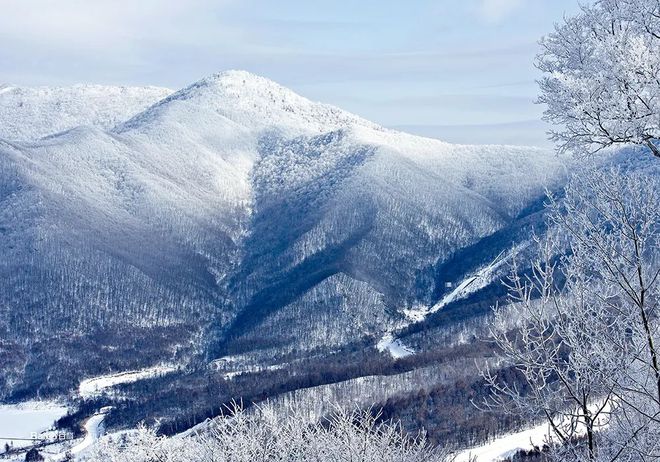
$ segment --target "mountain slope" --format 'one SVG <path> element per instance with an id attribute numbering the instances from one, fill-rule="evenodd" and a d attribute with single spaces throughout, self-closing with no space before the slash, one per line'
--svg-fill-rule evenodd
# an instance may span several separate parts
<path id="1" fill-rule="evenodd" d="M 561 161 L 552 154 L 533 148 L 493 146 L 459 146 L 388 130 L 336 108 L 312 102 L 271 81 L 242 71 L 214 75 L 172 94 L 108 131 L 92 127 L 75 128 L 37 141 L 0 142 L 0 254 L 0 277 L 7 281 L 0 292 L 0 329 L 4 351 L 16 351 L 17 363 L 5 376 L 4 391 L 42 387 L 37 377 L 67 361 L 76 363 L 77 371 L 65 379 L 58 377 L 46 385 L 54 390 L 70 387 L 85 374 L 148 364 L 156 358 L 183 362 L 232 354 L 258 364 L 311 355 L 356 342 L 370 342 L 400 323 L 409 307 L 436 302 L 438 269 L 457 252 L 510 225 L 522 210 L 538 201 L 546 189 L 560 186 L 565 176 Z M 80 363 L 80 344 L 99 359 L 92 365 Z M 152 345 L 142 355 L 131 354 L 138 345 Z M 62 340 L 64 334 L 72 332 L 77 341 Z M 37 134 L 44 127 L 24 128 Z"/>
<path id="2" fill-rule="evenodd" d="M 158 87 L 130 87 L 91 85 L 78 85 L 71 87 L 18 87 L 0 84 L 0 139 L 17 140 L 35 139 L 82 125 L 89 125 L 104 129 L 109 129 L 138 113 L 170 94 L 171 90 Z"/>

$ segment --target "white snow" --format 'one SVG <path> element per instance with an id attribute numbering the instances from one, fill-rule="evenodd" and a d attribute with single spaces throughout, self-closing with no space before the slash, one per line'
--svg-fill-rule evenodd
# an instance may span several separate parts
<path id="1" fill-rule="evenodd" d="M 502 436 L 481 446 L 473 448 L 460 452 L 454 462 L 494 462 L 503 460 L 513 455 L 522 450 L 530 450 L 536 447 L 542 447 L 544 443 L 548 441 L 551 436 L 551 430 L 549 424 L 543 424 L 530 429 Z"/>
<path id="2" fill-rule="evenodd" d="M 554 433 L 549 423 L 544 423 L 531 428 L 498 437 L 478 447 L 467 449 L 459 453 L 453 462 L 497 462 L 512 456 L 523 450 L 531 450 L 535 448 L 540 448 L 547 443 L 557 442 L 558 438 Z M 611 407 L 609 402 L 601 401 L 590 406 L 591 412 L 600 412 L 595 424 L 596 431 L 603 431 L 609 424 L 609 420 Z M 575 436 L 583 435 L 586 431 L 584 424 L 576 423 Z M 560 428 L 572 425 L 567 422 L 563 425 L 555 421 L 556 425 Z"/>
<path id="3" fill-rule="evenodd" d="M 241 70 L 231 70 L 211 75 L 179 91 L 118 127 L 116 131 L 120 133 L 134 131 L 143 132 L 151 130 L 164 118 L 186 121 L 191 117 L 199 118 L 205 111 L 218 116 L 254 133 L 276 127 L 289 135 L 316 134 L 346 127 L 358 126 L 373 130 L 386 130 L 379 126 L 355 115 L 330 105 L 313 102 L 270 80 Z"/>
<path id="4" fill-rule="evenodd" d="M 492 282 L 498 269 L 511 257 L 512 253 L 505 254 L 503 251 L 489 264 L 485 266 L 466 278 L 458 285 L 441 299 L 438 303 L 430 307 L 422 305 L 417 305 L 413 308 L 402 309 L 402 313 L 406 316 L 406 320 L 398 324 L 397 328 L 404 328 L 412 324 L 423 321 L 428 315 L 436 312 L 453 302 L 464 298 L 480 289 L 485 287 Z M 411 347 L 407 346 L 390 331 L 387 331 L 375 347 L 381 352 L 388 350 L 394 359 L 402 358 L 416 353 Z"/>
<path id="5" fill-rule="evenodd" d="M 377 344 L 378 351 L 383 352 L 387 350 L 393 358 L 397 359 L 404 358 L 413 354 L 414 354 L 414 350 L 406 345 L 400 340 L 394 338 L 393 334 L 389 333 L 386 333 Z"/>
<path id="6" fill-rule="evenodd" d="M 419 306 L 414 309 L 404 309 L 403 312 L 412 322 L 419 322 L 424 320 L 428 315 L 436 312 L 455 301 L 463 299 L 472 294 L 485 287 L 492 282 L 497 270 L 510 259 L 512 253 L 505 254 L 503 251 L 488 265 L 480 269 L 475 273 L 469 276 L 459 283 L 454 289 L 444 296 L 441 300 L 431 307 Z"/>
<path id="7" fill-rule="evenodd" d="M 167 374 L 176 370 L 175 366 L 163 365 L 160 365 L 135 371 L 128 371 L 100 376 L 83 380 L 79 386 L 79 393 L 81 397 L 86 399 L 101 394 L 116 385 L 130 383 L 145 379 Z"/>
<path id="8" fill-rule="evenodd" d="M 16 440 L 6 439 L 0 440 L 0 453 L 4 453 L 5 443 L 8 443 L 15 448 L 23 448 L 27 449 L 33 445 L 33 441 L 51 440 L 54 442 L 40 449 L 43 456 L 50 461 L 64 461 L 68 452 L 77 455 L 81 454 L 95 442 L 104 433 L 102 424 L 109 407 L 103 408 L 85 421 L 83 427 L 85 431 L 85 437 L 72 447 L 70 442 L 58 443 L 57 433 L 51 430 L 55 421 L 67 413 L 68 408 L 56 402 L 44 401 L 31 401 L 18 404 L 0 405 L 0 438 L 21 438 Z M 23 454 L 17 454 L 17 460 L 23 460 Z"/>
<path id="9" fill-rule="evenodd" d="M 254 366 L 244 369 L 235 371 L 231 371 L 224 374 L 223 377 L 226 380 L 231 380 L 236 377 L 245 374 L 251 374 L 266 371 L 271 371 L 280 370 L 284 368 L 287 364 L 274 364 L 276 365 L 260 366 Z"/>
<path id="10" fill-rule="evenodd" d="M 84 425 L 85 435 L 82 441 L 73 447 L 70 451 L 73 455 L 78 455 L 82 453 L 98 440 L 103 434 L 103 429 L 102 424 L 108 409 L 106 407 L 89 418 L 87 420 Z"/>
<path id="11" fill-rule="evenodd" d="M 232 71 L 208 77 L 163 99 L 108 132 L 103 130 L 169 91 L 164 89 L 150 91 L 134 90 L 142 103 L 125 107 L 123 98 L 133 90 L 112 90 L 105 87 L 85 87 L 65 91 L 45 90 L 4 91 L 0 97 L 0 126 L 21 133 L 2 136 L 25 139 L 81 123 L 90 125 L 31 142 L 0 143 L 0 181 L 24 181 L 30 188 L 18 188 L 6 213 L 14 223 L 33 226 L 45 235 L 43 241 L 57 243 L 60 235 L 81 235 L 95 244 L 98 234 L 106 241 L 123 237 L 124 230 L 131 230 L 131 236 L 153 236 L 154 230 L 165 234 L 176 250 L 193 248 L 202 255 L 212 250 L 205 244 L 212 236 L 225 235 L 238 243 L 244 237 L 255 202 L 255 163 L 269 156 L 260 150 L 262 139 L 286 140 L 340 130 L 343 136 L 307 168 L 266 169 L 264 182 L 281 183 L 284 172 L 298 175 L 284 183 L 289 187 L 337 174 L 336 157 L 367 147 L 374 155 L 347 168 L 347 180 L 330 184 L 324 194 L 333 198 L 325 219 L 296 242 L 297 261 L 344 240 L 360 220 L 363 210 L 350 208 L 355 198 L 361 197 L 375 208 L 375 232 L 356 249 L 356 258 L 371 255 L 392 255 L 399 252 L 397 231 L 424 235 L 424 244 L 447 253 L 501 228 L 507 219 L 562 175 L 562 161 L 552 153 L 534 148 L 503 146 L 460 146 L 389 130 L 342 110 L 308 100 L 271 81 L 245 72 Z M 149 372 L 133 371 L 85 380 L 80 384 L 80 396 L 91 396 L 118 384 L 149 377 Z M 380 347 L 397 358 L 413 354 L 413 350 L 394 337 L 381 339 Z M 28 259 L 26 232 L 21 229 L 10 235 L 16 254 Z M 478 276 L 462 285 L 450 295 L 458 298 L 479 285 Z M 164 317 L 135 316 L 135 324 L 148 326 L 172 313 L 166 312 Z M 437 256 L 429 253 L 415 262 L 422 266 L 433 263 Z M 57 108 L 63 100 L 76 102 L 61 115 Z M 12 108 L 27 104 L 36 108 L 21 115 Z M 95 103 L 95 97 L 111 100 L 102 112 Z M 36 215 L 44 209 L 64 218 L 61 223 L 50 216 Z M 163 247 L 153 248 L 149 256 L 157 260 Z M 416 320 L 439 306 L 409 316 Z M 220 270 L 224 270 L 224 255 L 211 255 L 219 261 Z M 60 117 L 64 126 L 53 126 Z M 68 111 L 80 118 L 67 118 Z M 102 116 L 108 107 L 112 115 Z M 404 255 L 411 262 L 416 256 Z"/>
<path id="12" fill-rule="evenodd" d="M 86 420 L 83 425 L 85 436 L 72 445 L 72 442 L 56 443 L 39 449 L 40 453 L 44 456 L 45 460 L 53 462 L 63 462 L 69 459 L 69 455 L 73 455 L 77 459 L 87 451 L 105 432 L 103 422 L 107 413 L 111 410 L 111 407 L 104 407 Z"/>
<path id="13" fill-rule="evenodd" d="M 30 440 L 36 436 L 41 437 L 42 432 L 49 430 L 53 425 L 55 421 L 67 413 L 67 407 L 56 402 L 48 401 L 30 401 L 17 404 L 0 404 L 0 437 L 3 438 L 0 442 L 0 453 L 4 452 L 5 443 L 9 443 L 12 447 L 26 447 L 32 444 Z M 21 438 L 14 440 L 10 438 Z"/>
<path id="14" fill-rule="evenodd" d="M 252 374 L 267 371 L 273 371 L 282 369 L 288 365 L 288 363 L 284 363 L 268 365 L 250 364 L 250 357 L 247 355 L 235 355 L 233 356 L 225 356 L 214 360 L 209 363 L 209 367 L 218 371 L 223 371 L 222 377 L 226 380 L 231 380 L 238 376 L 245 374 Z"/>
<path id="15" fill-rule="evenodd" d="M 69 87 L 22 87 L 8 86 L 0 87 L 0 138 L 11 140 L 30 140 L 66 130 L 82 125 L 86 125 L 109 129 L 138 113 L 170 94 L 171 90 L 158 87 L 134 87 L 91 85 L 76 85 Z"/>

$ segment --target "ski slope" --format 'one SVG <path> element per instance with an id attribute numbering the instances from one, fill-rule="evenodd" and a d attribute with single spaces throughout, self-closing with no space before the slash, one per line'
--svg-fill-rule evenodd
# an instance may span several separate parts
<path id="1" fill-rule="evenodd" d="M 451 303 L 465 298 L 492 283 L 502 266 L 510 261 L 513 252 L 502 252 L 489 264 L 479 269 L 473 274 L 469 275 L 439 301 L 431 307 L 418 306 L 413 309 L 408 309 L 402 310 L 409 320 L 413 322 L 422 322 L 428 315 L 439 311 Z"/>
<path id="2" fill-rule="evenodd" d="M 552 431 L 549 424 L 543 424 L 526 430 L 502 436 L 480 446 L 462 451 L 456 457 L 455 462 L 497 462 L 506 460 L 522 450 L 529 450 L 542 447 L 552 436 Z"/>
<path id="3" fill-rule="evenodd" d="M 527 451 L 542 447 L 546 444 L 555 444 L 560 441 L 549 423 L 544 423 L 537 426 L 497 437 L 483 445 L 465 450 L 457 454 L 455 462 L 496 462 L 508 459 L 521 451 Z M 610 420 L 611 402 L 603 400 L 589 405 L 590 410 L 595 416 L 596 412 L 599 417 L 595 420 L 594 427 L 595 431 L 602 431 L 608 427 Z M 586 434 L 586 428 L 583 421 L 574 422 L 568 420 L 562 424 L 560 420 L 555 420 L 555 424 L 560 428 L 575 426 L 573 436 L 578 437 Z M 578 410 L 574 410 L 576 416 L 582 413 Z"/>
<path id="4" fill-rule="evenodd" d="M 176 370 L 176 367 L 168 365 L 160 365 L 134 371 L 129 371 L 106 375 L 85 379 L 81 381 L 78 390 L 80 396 L 84 399 L 88 399 L 99 395 L 105 392 L 109 389 L 117 385 L 131 383 L 141 380 L 167 374 Z"/>

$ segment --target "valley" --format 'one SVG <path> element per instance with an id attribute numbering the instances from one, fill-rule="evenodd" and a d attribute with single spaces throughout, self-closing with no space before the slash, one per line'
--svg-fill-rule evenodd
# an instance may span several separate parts
<path id="1" fill-rule="evenodd" d="M 483 416 L 473 403 L 485 394 L 479 368 L 496 364 L 486 337 L 490 307 L 506 295 L 499 282 L 506 276 L 513 246 L 519 254 L 529 253 L 529 230 L 543 231 L 543 199 L 547 190 L 560 191 L 567 177 L 568 160 L 534 147 L 454 145 L 387 129 L 339 109 L 308 100 L 271 81 L 246 72 L 232 71 L 207 77 L 179 91 L 85 87 L 5 91 L 0 97 L 4 115 L 19 98 L 25 113 L 48 112 L 51 105 L 100 107 L 75 119 L 42 119 L 31 133 L 27 119 L 9 120 L 22 128 L 4 133 L 0 146 L 0 220 L 2 231 L 0 272 L 5 282 L 0 290 L 0 355 L 8 360 L 0 375 L 0 397 L 10 403 L 41 396 L 69 400 L 70 412 L 55 425 L 80 437 L 76 451 L 83 451 L 101 426 L 109 433 L 129 431 L 144 421 L 166 435 L 177 435 L 221 414 L 231 402 L 271 403 L 279 413 L 293 404 L 318 420 L 331 411 L 330 404 L 383 409 L 382 420 L 397 419 L 411 435 L 426 427 L 434 445 L 450 440 L 465 449 L 521 427 L 521 420 Z M 119 102 L 124 96 L 137 105 L 152 101 L 144 110 Z"/>

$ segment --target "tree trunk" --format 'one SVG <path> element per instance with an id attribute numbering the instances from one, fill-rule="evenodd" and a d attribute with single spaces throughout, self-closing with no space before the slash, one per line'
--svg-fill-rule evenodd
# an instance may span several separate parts
<path id="1" fill-rule="evenodd" d="M 647 145 L 650 149 L 654 156 L 660 158 L 660 148 L 659 148 L 654 144 L 652 140 L 647 140 L 646 143 Z"/>
<path id="2" fill-rule="evenodd" d="M 660 405 L 660 368 L 657 351 L 654 342 L 653 337 L 648 318 L 645 311 L 642 306 L 641 311 L 642 320 L 647 342 L 650 352 L 652 368 L 654 372 L 656 382 L 657 390 L 657 396 L 658 402 Z"/>
<path id="3" fill-rule="evenodd" d="M 591 415 L 588 405 L 588 401 L 585 396 L 582 403 L 585 422 L 586 431 L 587 435 L 587 440 L 589 459 L 591 461 L 595 460 L 595 452 L 594 429 L 594 422 Z"/>

